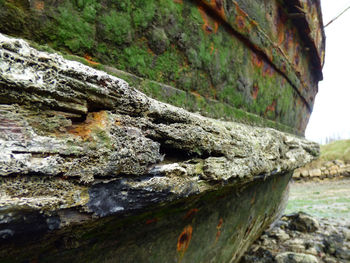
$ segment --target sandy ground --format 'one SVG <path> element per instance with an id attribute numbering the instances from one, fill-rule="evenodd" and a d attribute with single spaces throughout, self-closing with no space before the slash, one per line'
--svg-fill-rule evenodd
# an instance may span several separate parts
<path id="1" fill-rule="evenodd" d="M 290 186 L 290 194 L 288 204 L 285 212 L 286 214 L 298 211 L 302 211 L 320 218 L 324 217 L 328 218 L 332 218 L 340 220 L 350 220 L 350 178 L 345 178 L 345 179 L 303 182 L 292 182 Z"/>

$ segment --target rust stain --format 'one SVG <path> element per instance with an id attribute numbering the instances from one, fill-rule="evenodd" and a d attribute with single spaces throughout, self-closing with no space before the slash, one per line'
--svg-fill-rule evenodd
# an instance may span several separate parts
<path id="1" fill-rule="evenodd" d="M 257 83 L 254 83 L 253 86 L 252 94 L 251 94 L 253 99 L 255 99 L 253 100 L 257 99 L 258 94 L 259 90 L 259 87 Z"/>
<path id="2" fill-rule="evenodd" d="M 207 25 L 206 24 L 205 29 L 208 33 L 212 33 L 213 32 L 213 28 L 209 25 Z"/>
<path id="3" fill-rule="evenodd" d="M 215 2 L 216 7 L 218 10 L 222 10 L 223 6 L 222 0 L 211 0 Z"/>
<path id="4" fill-rule="evenodd" d="M 34 9 L 40 11 L 44 10 L 45 6 L 45 2 L 43 1 L 38 1 L 38 0 L 34 2 Z"/>
<path id="5" fill-rule="evenodd" d="M 265 111 L 265 115 L 269 112 L 274 112 L 276 107 L 277 102 L 275 101 L 277 100 L 273 100 L 273 102 L 268 106 L 267 107 Z"/>
<path id="6" fill-rule="evenodd" d="M 152 224 L 157 222 L 159 220 L 156 218 L 151 218 L 153 219 L 149 219 L 144 223 L 147 225 Z"/>
<path id="7" fill-rule="evenodd" d="M 279 45 L 283 45 L 282 44 L 284 40 L 285 34 L 284 35 L 285 29 L 285 24 L 287 21 L 287 17 L 282 8 L 280 7 L 278 7 L 275 23 L 277 29 L 278 43 Z"/>
<path id="8" fill-rule="evenodd" d="M 201 96 L 198 92 L 194 91 L 189 92 L 197 98 L 197 99 L 201 98 Z"/>
<path id="9" fill-rule="evenodd" d="M 100 63 L 93 61 L 91 56 L 87 54 L 86 55 L 85 53 L 84 58 L 89 64 L 94 65 L 99 65 Z"/>
<path id="10" fill-rule="evenodd" d="M 274 69 L 269 63 L 265 62 L 263 64 L 263 70 L 262 74 L 265 78 L 265 76 L 269 76 L 272 77 L 274 75 L 275 71 Z"/>
<path id="11" fill-rule="evenodd" d="M 202 18 L 204 25 L 203 23 L 202 29 L 207 33 L 211 33 L 212 31 L 212 29 L 209 22 L 209 18 L 207 14 L 202 6 L 198 6 L 198 9 Z"/>
<path id="12" fill-rule="evenodd" d="M 241 9 L 236 1 L 233 1 L 234 4 L 236 9 L 236 13 L 241 16 L 246 18 L 247 16 L 248 18 L 248 14 Z"/>
<path id="13" fill-rule="evenodd" d="M 179 235 L 177 243 L 177 251 L 181 254 L 183 255 L 186 251 L 190 243 L 192 236 L 193 229 L 192 226 L 189 225 L 185 227 L 180 235 Z"/>
<path id="14" fill-rule="evenodd" d="M 262 67 L 263 61 L 261 57 L 255 53 L 253 51 L 252 56 L 252 58 L 253 64 L 259 68 Z"/>
<path id="15" fill-rule="evenodd" d="M 91 133 L 92 131 L 97 129 L 102 130 L 106 128 L 107 124 L 107 113 L 104 111 L 99 111 L 101 112 L 97 112 L 89 113 L 87 117 L 86 121 L 80 124 L 74 125 L 70 128 L 68 129 L 68 133 L 81 137 L 84 141 L 93 139 L 91 137 Z"/>
<path id="16" fill-rule="evenodd" d="M 300 107 L 304 104 L 303 103 L 299 97 L 296 101 L 297 106 Z"/>
<path id="17" fill-rule="evenodd" d="M 190 219 L 200 210 L 196 208 L 192 208 L 194 209 L 190 209 L 186 214 L 184 217 L 184 219 Z"/>
<path id="18" fill-rule="evenodd" d="M 234 3 L 236 11 L 236 15 L 235 22 L 238 27 L 238 29 L 243 30 L 243 29 L 247 31 L 248 33 L 251 29 L 252 21 L 249 22 L 249 17 L 247 13 L 241 9 L 236 1 L 234 1 Z M 254 22 L 253 23 L 254 25 Z"/>
<path id="19" fill-rule="evenodd" d="M 203 24 L 202 29 L 208 34 L 214 33 L 216 34 L 218 30 L 219 26 L 219 22 L 217 20 L 213 19 L 209 16 L 208 15 L 204 9 L 204 7 L 202 6 L 198 6 L 198 9 L 200 13 L 201 17 L 203 21 Z"/>
<path id="20" fill-rule="evenodd" d="M 241 16 L 237 16 L 236 19 L 236 23 L 239 29 L 244 29 L 245 25 L 245 21 L 243 17 Z"/>
<path id="21" fill-rule="evenodd" d="M 155 54 L 147 45 L 146 51 L 147 49 L 147 53 L 152 54 L 150 55 L 155 56 Z"/>
<path id="22" fill-rule="evenodd" d="M 214 21 L 214 33 L 216 34 L 218 30 L 219 26 L 219 22 L 218 21 Z"/>
<path id="23" fill-rule="evenodd" d="M 258 27 L 258 25 L 257 21 L 256 21 L 252 19 L 250 22 L 252 26 Z"/>
<path id="24" fill-rule="evenodd" d="M 211 0 L 210 4 L 212 8 L 213 9 L 214 9 L 217 14 L 224 20 L 226 20 L 225 10 L 224 9 L 223 0 Z"/>
<path id="25" fill-rule="evenodd" d="M 217 230 L 216 237 L 216 241 L 214 242 L 217 242 L 221 234 L 221 228 L 223 224 L 223 219 L 221 218 L 220 217 L 219 222 L 216 228 Z"/>
<path id="26" fill-rule="evenodd" d="M 217 229 L 221 229 L 221 227 L 223 223 L 223 219 L 221 218 L 220 217 L 219 222 L 217 226 Z"/>
<path id="27" fill-rule="evenodd" d="M 210 54 L 212 55 L 213 52 L 215 48 L 214 49 L 214 45 L 212 42 L 210 45 Z"/>

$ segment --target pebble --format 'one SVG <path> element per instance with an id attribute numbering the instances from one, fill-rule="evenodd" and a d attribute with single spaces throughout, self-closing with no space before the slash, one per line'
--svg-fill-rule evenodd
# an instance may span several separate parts
<path id="1" fill-rule="evenodd" d="M 346 228 L 343 228 L 342 231 L 344 235 L 344 239 L 347 241 L 350 241 L 350 230 Z"/>
<path id="2" fill-rule="evenodd" d="M 270 229 L 264 232 L 262 236 L 258 239 L 249 251 L 247 251 L 239 263 L 250 263 L 254 262 L 265 263 L 275 262 L 282 263 L 350 263 L 350 233 L 349 222 L 345 220 L 321 219 L 317 219 L 303 212 L 300 212 L 282 216 Z"/>
<path id="3" fill-rule="evenodd" d="M 318 263 L 318 261 L 316 257 L 312 255 L 300 253 L 285 252 L 277 255 L 276 258 L 277 263 Z"/>

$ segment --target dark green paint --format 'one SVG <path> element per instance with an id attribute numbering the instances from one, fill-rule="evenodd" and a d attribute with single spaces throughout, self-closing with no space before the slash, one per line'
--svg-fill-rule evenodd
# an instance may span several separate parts
<path id="1" fill-rule="evenodd" d="M 37 239 L 33 236 L 31 241 L 26 241 L 19 252 L 17 242 L 21 243 L 21 239 L 6 244 L 0 253 L 1 262 L 22 262 L 28 260 L 36 260 L 40 262 L 105 262 L 171 262 L 230 262 L 233 257 L 235 263 L 248 246 L 260 235 L 264 228 L 268 226 L 277 214 L 281 212 L 278 208 L 291 175 L 290 173 L 275 175 L 266 179 L 258 179 L 254 182 L 243 182 L 234 186 L 228 186 L 216 191 L 178 201 L 164 206 L 151 208 L 134 216 L 112 216 L 80 226 L 75 226 L 65 229 L 51 232 Z M 192 226 L 192 236 L 187 249 L 182 256 L 177 250 L 178 238 L 186 226 Z"/>

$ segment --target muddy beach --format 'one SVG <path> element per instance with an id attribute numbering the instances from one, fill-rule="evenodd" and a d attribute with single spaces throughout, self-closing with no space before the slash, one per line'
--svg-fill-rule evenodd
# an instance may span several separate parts
<path id="1" fill-rule="evenodd" d="M 271 262 L 284 263 L 345 263 L 350 262 L 350 179 L 347 178 L 339 180 L 331 180 L 300 182 L 290 182 L 290 195 L 287 207 L 283 216 L 254 243 L 241 261 L 243 263 L 254 262 L 267 263 Z"/>

